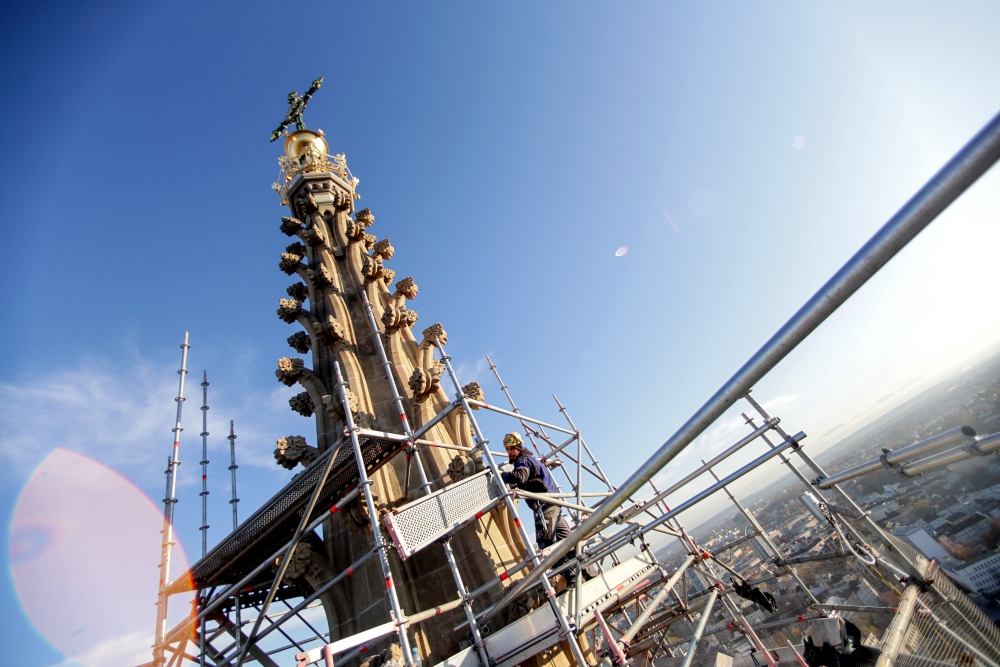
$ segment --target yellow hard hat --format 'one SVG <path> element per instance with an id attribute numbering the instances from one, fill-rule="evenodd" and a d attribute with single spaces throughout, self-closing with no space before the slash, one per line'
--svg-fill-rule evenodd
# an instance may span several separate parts
<path id="1" fill-rule="evenodd" d="M 512 448 L 514 447 L 523 448 L 523 440 L 520 434 L 516 432 L 512 432 L 505 435 L 503 442 L 505 448 Z"/>

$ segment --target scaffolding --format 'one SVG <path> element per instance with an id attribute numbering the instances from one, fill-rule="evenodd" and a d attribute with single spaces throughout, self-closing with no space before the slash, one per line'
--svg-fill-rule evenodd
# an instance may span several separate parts
<path id="1" fill-rule="evenodd" d="M 437 663 L 443 667 L 512 667 L 537 657 L 542 662 L 558 647 L 578 667 L 607 661 L 612 664 L 703 665 L 722 651 L 742 667 L 808 663 L 807 633 L 847 614 L 860 626 L 886 629 L 880 641 L 857 646 L 859 664 L 935 667 L 944 664 L 1000 667 L 1000 631 L 928 560 L 877 525 L 839 483 L 890 465 L 904 474 L 998 451 L 1000 438 L 956 430 L 837 475 L 827 474 L 806 451 L 805 432 L 789 433 L 751 394 L 752 387 L 1000 157 L 1000 119 L 998 115 L 918 193 L 668 440 L 621 485 L 612 483 L 564 404 L 552 396 L 565 427 L 522 413 L 491 358 L 485 358 L 510 409 L 467 396 L 441 339 L 433 337 L 433 354 L 454 389 L 454 400 L 419 428 L 412 427 L 368 297 L 360 290 L 372 338 L 399 417 L 399 433 L 363 429 L 353 420 L 349 389 L 338 361 L 333 363 L 345 427 L 338 439 L 251 517 L 237 525 L 234 435 L 231 425 L 233 532 L 192 566 L 187 578 L 199 592 L 190 618 L 158 636 L 156 649 L 170 667 L 189 661 L 219 667 L 256 661 L 263 665 L 349 664 L 395 642 L 403 655 L 385 660 L 397 667 L 416 664 L 408 633 L 422 622 L 455 611 L 454 633 L 467 638 L 463 649 Z M 830 551 L 802 555 L 787 553 L 729 487 L 772 460 L 785 467 L 819 501 Z M 371 535 L 371 550 L 310 591 L 286 574 L 300 543 L 328 518 L 359 498 Z M 362 568 L 378 565 L 391 612 L 385 622 L 335 640 L 309 619 L 320 597 Z M 520 560 L 473 591 L 465 584 L 450 542 L 462 530 L 472 530 L 487 512 L 502 505 L 512 518 L 525 548 Z M 524 432 L 537 459 L 563 478 L 567 490 L 541 494 L 508 488 L 475 412 L 481 409 L 509 419 Z M 424 610 L 402 609 L 388 558 L 390 549 L 404 560 L 434 544 L 442 544 L 456 592 L 452 601 Z M 743 401 L 746 433 L 730 446 L 664 490 L 656 487 L 652 478 L 728 410 Z M 682 514 L 721 491 L 753 532 L 714 549 L 706 548 L 679 522 Z M 895 605 L 823 604 L 812 591 L 819 563 L 835 561 Z M 380 517 L 372 497 L 371 474 L 400 454 L 418 475 L 420 495 Z M 539 551 L 518 516 L 518 499 L 563 507 L 573 526 L 568 537 Z M 481 471 L 457 482 L 429 477 L 420 452 L 435 446 L 480 455 Z M 457 410 L 464 412 L 473 434 L 473 449 L 426 438 L 432 428 Z M 767 556 L 743 569 L 726 555 L 749 541 Z M 654 535 L 678 540 L 681 560 L 669 563 L 650 544 Z M 666 501 L 700 479 L 708 485 L 670 507 Z M 738 453 L 744 458 L 756 446 L 752 459 L 727 472 L 719 472 Z M 161 586 L 164 596 L 183 590 L 180 580 Z M 200 655 L 185 653 L 192 636 Z"/>

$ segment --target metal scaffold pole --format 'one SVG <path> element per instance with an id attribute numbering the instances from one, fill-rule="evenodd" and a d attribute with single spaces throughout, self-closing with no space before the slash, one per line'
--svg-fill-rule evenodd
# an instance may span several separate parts
<path id="1" fill-rule="evenodd" d="M 228 469 L 231 473 L 231 499 L 232 517 L 233 533 L 238 529 L 238 515 L 237 506 L 240 501 L 237 495 L 237 482 L 236 471 L 238 467 L 235 454 L 235 442 L 237 438 L 234 429 L 234 421 L 230 420 L 230 433 L 227 439 L 229 440 L 231 464 Z M 242 627 L 240 603 L 239 596 L 239 592 L 237 591 L 234 598 L 234 606 L 236 618 L 236 626 L 238 629 Z M 240 647 L 240 638 L 237 631 L 236 640 L 238 650 Z"/>
<path id="2" fill-rule="evenodd" d="M 182 411 L 184 400 L 184 385 L 187 372 L 187 360 L 189 345 L 189 335 L 186 331 L 181 347 L 182 353 L 178 393 L 175 399 L 177 405 L 175 425 L 173 429 L 174 437 L 172 452 L 168 467 L 167 495 L 165 499 L 164 526 L 163 524 L 157 608 L 157 616 L 153 654 L 154 667 L 165 664 L 165 643 L 167 616 L 167 587 L 169 583 L 171 555 L 174 543 L 173 530 L 174 507 L 177 501 L 176 497 L 177 469 L 180 464 L 179 455 L 180 435 L 182 431 Z"/>
<path id="3" fill-rule="evenodd" d="M 202 501 L 202 524 L 200 528 L 201 534 L 201 556 L 204 557 L 207 553 L 207 531 L 209 527 L 208 523 L 207 508 L 208 501 L 207 470 L 208 463 L 207 440 L 209 433 L 207 429 L 208 397 L 208 388 L 207 371 L 203 371 L 203 381 L 201 385 L 203 389 L 203 404 L 201 408 L 203 428 L 201 433 L 202 443 L 202 460 L 200 461 L 202 477 L 202 489 L 200 494 Z M 200 667 L 205 667 L 206 619 L 202 618 L 200 629 Z"/>

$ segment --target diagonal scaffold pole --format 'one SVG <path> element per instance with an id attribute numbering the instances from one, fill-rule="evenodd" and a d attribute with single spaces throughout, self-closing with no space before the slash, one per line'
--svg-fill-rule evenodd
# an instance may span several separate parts
<path id="1" fill-rule="evenodd" d="M 982 175 L 1000 158 L 1000 114 L 998 114 L 940 170 L 857 252 L 728 380 L 604 502 L 565 539 L 555 546 L 543 562 L 511 588 L 508 594 L 512 600 L 537 583 L 551 567 L 574 549 L 576 543 L 592 532 L 634 493 L 678 455 L 807 337 Z"/>
<path id="2" fill-rule="evenodd" d="M 431 488 L 418 450 L 410 423 L 405 411 L 404 404 L 395 381 L 374 316 L 372 307 L 366 293 L 362 292 L 363 301 L 372 335 L 389 385 L 402 427 L 409 440 L 420 481 L 420 486 L 426 496 L 431 493 Z M 482 663 L 482 667 L 490 667 L 490 661 L 472 606 L 472 598 L 464 582 L 457 564 L 450 537 L 442 542 L 448 564 L 459 593 L 463 601 L 463 605 L 477 652 Z"/>
<path id="3" fill-rule="evenodd" d="M 165 650 L 168 597 L 167 589 L 170 581 L 170 569 L 172 550 L 174 543 L 173 530 L 174 510 L 177 500 L 176 495 L 177 469 L 180 464 L 179 455 L 180 434 L 184 430 L 181 426 L 185 379 L 187 372 L 187 360 L 189 345 L 189 333 L 185 332 L 184 340 L 181 346 L 182 352 L 178 394 L 175 400 L 177 404 L 175 425 L 173 429 L 174 439 L 171 458 L 168 467 L 168 489 L 165 504 L 164 522 L 162 533 L 161 557 L 157 606 L 157 615 L 153 653 L 153 666 L 159 667 L 165 664 Z"/>
<path id="4" fill-rule="evenodd" d="M 463 391 L 462 386 L 452 365 L 450 356 L 446 353 L 439 339 L 435 335 L 435 344 L 441 354 L 441 359 L 456 391 L 456 398 L 460 401 L 472 427 L 477 445 L 482 450 L 482 457 L 497 481 L 502 479 L 493 455 L 488 446 L 489 442 L 485 437 L 474 415 L 468 400 Z M 566 638 L 578 667 L 586 667 L 588 663 L 563 611 L 557 602 L 554 588 L 544 572 L 539 572 L 541 582 L 550 606 L 560 628 L 560 635 Z M 507 510 L 513 518 L 530 560 L 537 570 L 541 560 L 523 525 L 512 499 L 510 491 L 505 485 L 501 485 L 503 490 L 503 501 Z"/>

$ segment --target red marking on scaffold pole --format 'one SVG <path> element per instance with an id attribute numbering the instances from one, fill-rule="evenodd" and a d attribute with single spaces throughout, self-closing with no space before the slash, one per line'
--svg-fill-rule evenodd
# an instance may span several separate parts
<path id="1" fill-rule="evenodd" d="M 393 581 L 391 575 L 387 577 L 386 577 L 385 581 L 387 590 L 388 589 L 390 589 L 394 586 Z"/>
<path id="2" fill-rule="evenodd" d="M 520 528 L 522 525 L 520 518 L 515 518 L 515 525 Z"/>
<path id="3" fill-rule="evenodd" d="M 243 591 L 248 593 L 253 591 L 253 586 L 252 585 L 248 585 Z"/>
<path id="4" fill-rule="evenodd" d="M 800 622 L 804 622 L 804 617 L 800 615 L 800 616 L 797 617 L 797 620 Z"/>
<path id="5" fill-rule="evenodd" d="M 731 624 L 727 624 L 726 626 L 727 630 L 731 630 L 732 629 L 732 625 Z"/>
<path id="6" fill-rule="evenodd" d="M 331 507 L 329 511 L 330 511 L 331 514 L 336 513 L 339 509 L 339 507 L 336 503 L 335 505 Z"/>
<path id="7" fill-rule="evenodd" d="M 366 645 L 362 645 L 360 649 L 359 650 L 359 654 L 363 654 L 363 653 L 367 652 L 368 648 Z"/>
<path id="8" fill-rule="evenodd" d="M 348 568 L 347 572 L 348 576 L 352 576 L 353 574 L 353 570 L 352 568 Z"/>
<path id="9" fill-rule="evenodd" d="M 483 517 L 484 516 L 484 512 L 482 511 L 478 511 L 475 516 L 476 519 L 479 519 Z"/>
<path id="10" fill-rule="evenodd" d="M 203 481 L 207 480 L 207 476 L 205 475 L 203 475 L 202 478 Z"/>
<path id="11" fill-rule="evenodd" d="M 439 615 L 443 613 L 442 610 L 443 609 L 439 606 L 437 607 L 436 608 L 435 615 Z"/>
<path id="12" fill-rule="evenodd" d="M 405 413 L 401 413 L 400 416 L 401 421 L 406 421 L 407 418 Z"/>
<path id="13" fill-rule="evenodd" d="M 509 571 L 505 571 L 498 577 L 501 582 L 509 578 L 511 576 L 510 575 Z"/>

